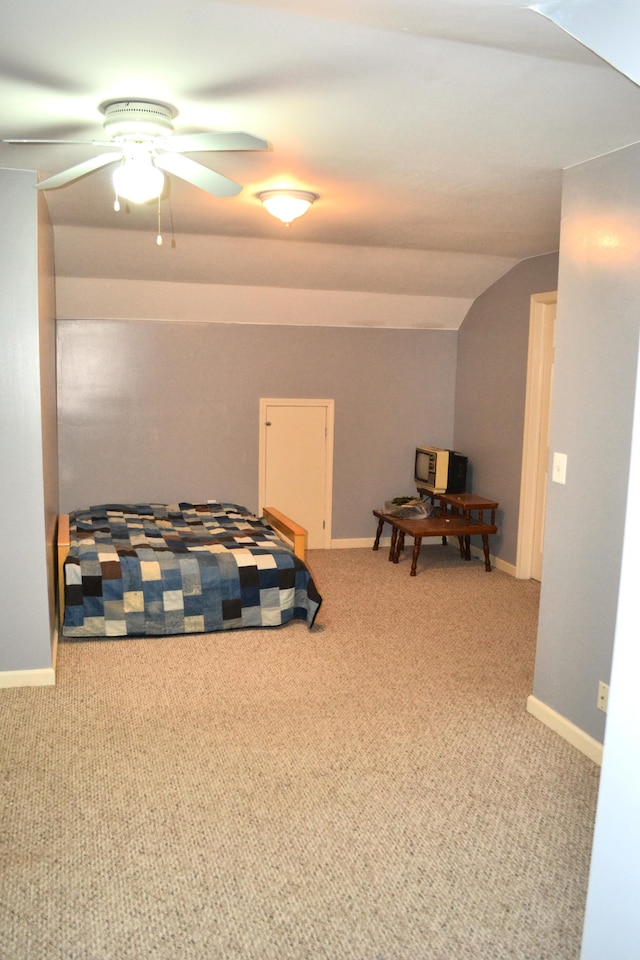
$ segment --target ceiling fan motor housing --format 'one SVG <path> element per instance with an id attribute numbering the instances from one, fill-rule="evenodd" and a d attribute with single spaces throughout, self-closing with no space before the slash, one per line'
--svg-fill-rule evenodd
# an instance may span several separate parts
<path id="1" fill-rule="evenodd" d="M 178 113 L 171 105 L 157 101 L 143 100 L 114 100 L 102 103 L 99 108 L 105 117 L 103 124 L 106 134 L 115 141 L 142 141 L 173 134 L 173 119 Z"/>

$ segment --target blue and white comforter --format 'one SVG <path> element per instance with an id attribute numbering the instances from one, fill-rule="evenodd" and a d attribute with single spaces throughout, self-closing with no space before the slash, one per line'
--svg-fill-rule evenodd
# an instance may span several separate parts
<path id="1" fill-rule="evenodd" d="M 266 523 L 238 504 L 108 504 L 70 513 L 70 550 L 64 566 L 65 613 L 62 634 L 66 638 L 152 636 L 217 631 L 246 627 L 277 626 L 295 619 L 305 620 L 310 628 L 322 601 L 307 567 Z"/>

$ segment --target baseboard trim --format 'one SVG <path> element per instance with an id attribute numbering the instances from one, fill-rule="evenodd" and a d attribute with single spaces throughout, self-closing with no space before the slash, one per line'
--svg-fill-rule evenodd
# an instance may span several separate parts
<path id="1" fill-rule="evenodd" d="M 501 559 L 501 558 L 490 555 L 491 566 L 494 567 L 514 577 L 516 576 L 516 566 Z M 470 549 L 471 555 L 484 561 L 484 554 L 483 549 L 472 545 Z"/>
<path id="2" fill-rule="evenodd" d="M 0 689 L 7 688 L 34 686 L 51 686 L 55 685 L 55 668 L 46 668 L 27 670 L 4 671 L 0 672 Z"/>
<path id="3" fill-rule="evenodd" d="M 602 766 L 603 745 L 563 716 L 531 694 L 527 700 L 527 711 L 533 716 L 556 733 L 598 765 Z"/>
<path id="4" fill-rule="evenodd" d="M 364 537 L 366 538 L 339 539 L 331 541 L 331 549 L 337 549 L 364 548 L 372 549 L 375 537 Z M 380 547 L 390 547 L 391 537 L 382 537 L 379 543 Z"/>

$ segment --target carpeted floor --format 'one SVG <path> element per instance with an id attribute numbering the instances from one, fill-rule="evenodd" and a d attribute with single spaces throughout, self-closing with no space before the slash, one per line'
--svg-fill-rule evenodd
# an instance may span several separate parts
<path id="1" fill-rule="evenodd" d="M 477 960 L 578 960 L 599 769 L 525 712 L 526 697 L 531 692 L 539 585 L 460 560 L 456 548 L 425 545 L 416 579 L 408 577 L 409 555 L 395 567 L 380 550 L 313 551 L 309 559 L 324 600 L 316 625 L 151 640 L 60 643 L 57 687 L 2 690 L 2 845 L 0 958 L 9 960 Z"/>

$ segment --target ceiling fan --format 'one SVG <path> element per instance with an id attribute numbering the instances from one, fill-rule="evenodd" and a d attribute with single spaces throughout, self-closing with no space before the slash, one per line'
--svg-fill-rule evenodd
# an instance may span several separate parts
<path id="1" fill-rule="evenodd" d="M 106 136 L 104 140 L 79 141 L 67 140 L 3 140 L 8 143 L 21 144 L 67 143 L 72 144 L 88 143 L 109 148 L 109 152 L 100 154 L 39 182 L 36 187 L 42 191 L 63 187 L 103 167 L 117 163 L 114 178 L 117 210 L 118 196 L 139 203 L 159 198 L 165 186 L 164 173 L 172 174 L 217 197 L 234 196 L 242 190 L 242 186 L 229 178 L 182 155 L 191 152 L 264 150 L 269 148 L 266 140 L 241 132 L 217 133 L 213 132 L 182 135 L 173 135 L 173 121 L 178 112 L 172 105 L 155 100 L 122 98 L 103 102 L 99 107 L 104 116 L 103 126 Z"/>

